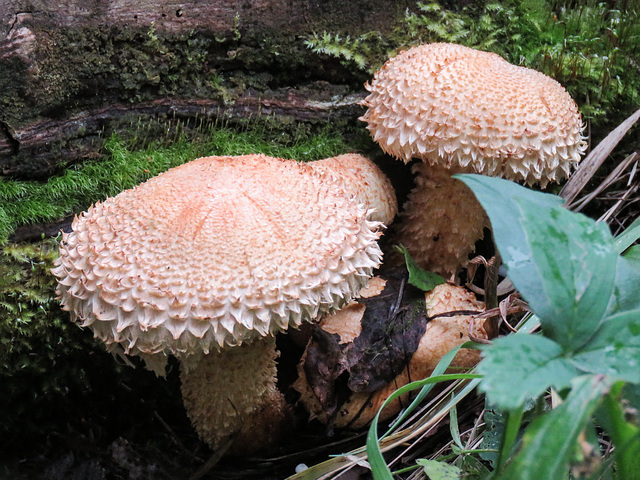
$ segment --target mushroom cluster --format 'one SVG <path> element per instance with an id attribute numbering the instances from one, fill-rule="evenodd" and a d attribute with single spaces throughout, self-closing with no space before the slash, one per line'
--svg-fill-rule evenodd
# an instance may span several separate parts
<path id="1" fill-rule="evenodd" d="M 542 186 L 565 178 L 580 160 L 586 146 L 582 133 L 583 126 L 577 106 L 565 89 L 555 80 L 535 70 L 513 65 L 497 55 L 454 44 L 432 43 L 411 48 L 386 62 L 366 87 L 370 93 L 362 103 L 368 108 L 362 117 L 373 138 L 385 152 L 405 162 L 415 158 L 425 162 L 414 165 L 417 187 L 410 193 L 398 231 L 397 241 L 404 244 L 422 267 L 443 274 L 452 274 L 465 264 L 469 254 L 488 223 L 486 215 L 468 188 L 450 177 L 456 173 L 479 173 Z"/>
<path id="2" fill-rule="evenodd" d="M 235 157 L 206 157 L 175 168 L 95 205 L 74 220 L 71 233 L 63 235 L 59 258 L 53 272 L 59 281 L 57 291 L 63 307 L 80 326 L 90 327 L 111 351 L 121 347 L 125 353 L 142 357 L 149 368 L 163 374 L 168 354 L 179 357 L 185 405 L 198 433 L 215 450 L 232 435 L 238 435 L 247 449 L 260 448 L 261 433 L 270 434 L 287 409 L 275 385 L 276 363 L 275 334 L 342 307 L 363 285 L 382 260 L 377 243 L 383 224 L 392 220 L 396 207 L 394 192 L 384 174 L 365 157 L 350 154 L 347 169 L 342 171 L 340 158 L 306 164 L 259 155 Z M 376 205 L 364 203 L 368 189 L 376 193 Z M 370 219 L 374 208 L 380 209 L 377 220 Z M 350 182 L 340 180 L 344 173 Z"/>

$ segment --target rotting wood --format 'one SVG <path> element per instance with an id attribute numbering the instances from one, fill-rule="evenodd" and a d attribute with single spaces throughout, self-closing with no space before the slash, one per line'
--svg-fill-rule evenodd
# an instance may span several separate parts
<path id="1" fill-rule="evenodd" d="M 383 33 L 391 31 L 408 8 L 415 8 L 415 1 L 401 0 L 314 1 L 262 0 L 247 2 L 232 0 L 193 0 L 182 2 L 163 0 L 72 0 L 44 2 L 11 0 L 0 3 L 0 175 L 44 179 L 67 165 L 94 156 L 101 143 L 98 133 L 119 128 L 118 121 L 130 114 L 157 117 L 174 114 L 188 120 L 203 110 L 209 115 L 235 116 L 266 114 L 302 121 L 334 121 L 336 115 L 355 118 L 360 113 L 348 97 L 349 92 L 358 95 L 367 76 L 342 65 L 339 59 L 314 54 L 303 43 L 308 36 L 325 31 L 345 36 L 374 31 Z M 304 86 L 320 81 L 330 84 L 328 90 L 349 90 L 334 98 L 316 98 L 313 90 Z"/>

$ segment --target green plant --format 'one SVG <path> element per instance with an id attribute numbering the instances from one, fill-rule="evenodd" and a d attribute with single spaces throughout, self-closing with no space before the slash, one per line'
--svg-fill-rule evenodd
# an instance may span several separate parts
<path id="1" fill-rule="evenodd" d="M 483 356 L 473 380 L 486 395 L 488 407 L 497 413 L 498 421 L 492 423 L 498 431 L 486 445 L 495 454 L 484 457 L 491 461 L 493 469 L 476 478 L 507 479 L 532 479 L 599 478 L 606 473 L 607 478 L 631 479 L 640 478 L 636 463 L 640 455 L 640 428 L 637 415 L 640 386 L 640 267 L 640 246 L 632 245 L 640 235 L 640 221 L 636 221 L 624 234 L 614 239 L 607 226 L 564 208 L 560 197 L 533 191 L 504 180 L 474 175 L 458 175 L 472 189 L 490 218 L 496 242 L 511 281 L 529 304 L 534 313 L 520 333 L 496 339 L 491 345 L 482 346 Z M 369 432 L 367 451 L 375 479 L 389 479 L 393 476 L 380 451 L 377 426 L 374 422 Z M 442 375 L 455 351 L 451 351 L 431 378 L 406 387 L 406 391 L 422 387 L 417 402 L 425 396 L 425 384 L 464 377 Z M 616 447 L 605 456 L 599 451 L 598 434 L 610 439 Z M 552 409 L 540 407 L 549 388 L 552 393 Z M 527 334 L 538 321 L 542 328 L 541 334 Z M 443 478 L 460 478 L 459 474 L 450 469 Z"/>
<path id="2" fill-rule="evenodd" d="M 564 85 L 577 101 L 585 118 L 600 123 L 612 120 L 605 117 L 613 111 L 624 109 L 625 105 L 637 106 L 640 102 L 640 81 L 638 77 L 640 53 L 640 13 L 635 2 L 623 1 L 605 2 L 590 0 L 569 5 L 558 2 L 534 2 L 526 10 L 526 21 L 522 35 L 523 41 L 512 50 L 511 60 L 516 62 L 519 55 L 522 63 L 550 75 Z"/>
<path id="3" fill-rule="evenodd" d="M 317 53 L 337 57 L 344 65 L 353 65 L 358 69 L 372 73 L 398 49 L 429 42 L 442 42 L 459 43 L 476 48 L 496 51 L 506 56 L 505 46 L 517 41 L 520 34 L 514 30 L 513 18 L 521 18 L 515 2 L 487 3 L 481 5 L 477 2 L 456 12 L 443 7 L 437 2 L 424 3 L 417 2 L 417 11 L 407 10 L 394 28 L 391 35 L 384 35 L 378 31 L 367 32 L 358 36 L 333 34 L 326 32 L 319 34 L 315 33 L 305 40 L 305 45 Z"/>
<path id="4" fill-rule="evenodd" d="M 513 449 L 515 436 L 504 435 L 493 478 L 561 478 L 567 475 L 578 451 L 579 442 L 593 442 L 596 434 L 580 439 L 582 431 L 593 432 L 596 424 L 617 444 L 611 457 L 619 479 L 639 478 L 635 463 L 640 451 L 637 419 L 626 420 L 623 405 L 629 398 L 621 394 L 624 382 L 633 390 L 640 386 L 640 298 L 637 293 L 640 286 L 640 267 L 634 259 L 640 247 L 616 243 L 607 226 L 565 209 L 559 197 L 530 191 L 501 180 L 462 175 L 462 180 L 472 189 L 490 217 L 497 245 L 511 280 L 535 313 L 542 327 L 542 335 L 517 334 L 497 339 L 490 347 L 484 348 L 484 357 L 477 370 L 484 376 L 479 388 L 486 393 L 488 401 L 507 414 L 506 432 L 517 430 L 527 400 L 539 398 L 550 386 L 557 393 L 561 404 L 549 412 L 536 418 L 527 428 L 520 447 Z M 638 226 L 627 232 L 627 238 L 638 238 Z"/>

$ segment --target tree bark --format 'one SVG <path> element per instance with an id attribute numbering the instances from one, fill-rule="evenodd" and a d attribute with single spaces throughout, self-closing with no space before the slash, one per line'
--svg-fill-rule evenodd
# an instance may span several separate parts
<path id="1" fill-rule="evenodd" d="M 333 0 L 194 0 L 181 2 L 166 0 L 11 0 L 0 3 L 0 175 L 27 178 L 46 178 L 67 164 L 98 155 L 104 137 L 141 119 L 164 121 L 168 118 L 186 122 L 219 117 L 234 118 L 267 113 L 301 121 L 320 121 L 356 118 L 361 109 L 356 105 L 363 92 L 362 85 L 369 75 L 343 66 L 338 60 L 312 53 L 303 42 L 313 32 L 357 35 L 369 31 L 388 32 L 410 3 L 405 0 L 356 0 L 348 2 Z"/>

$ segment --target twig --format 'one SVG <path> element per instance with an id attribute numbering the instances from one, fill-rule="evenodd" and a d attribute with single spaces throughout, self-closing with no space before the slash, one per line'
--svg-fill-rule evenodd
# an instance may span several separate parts
<path id="1" fill-rule="evenodd" d="M 633 164 L 632 171 L 632 176 L 637 164 L 633 162 L 637 160 L 638 154 L 634 152 L 621 161 L 616 167 L 596 189 L 579 200 L 568 205 L 568 208 L 578 213 L 582 209 L 598 195 L 607 188 L 621 178 L 621 174 L 631 165 Z"/>
<path id="2" fill-rule="evenodd" d="M 626 133 L 640 117 L 640 108 L 624 121 L 593 149 L 582 162 L 580 166 L 560 191 L 560 196 L 565 199 L 565 204 L 569 205 L 586 185 L 600 166 L 620 141 Z"/>

